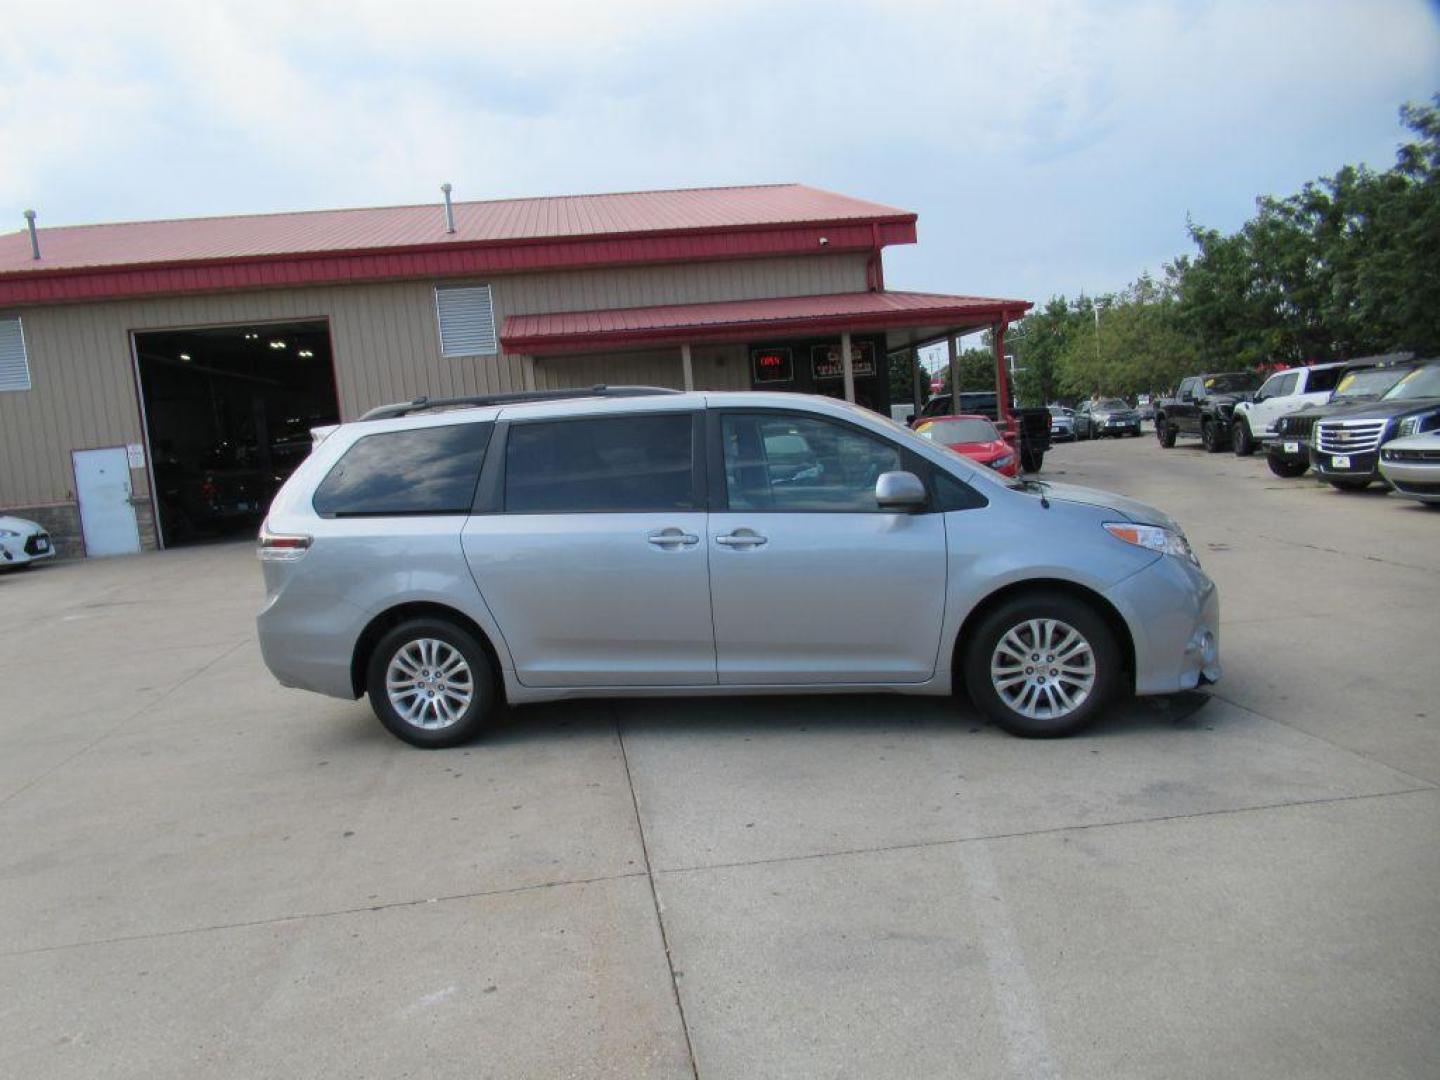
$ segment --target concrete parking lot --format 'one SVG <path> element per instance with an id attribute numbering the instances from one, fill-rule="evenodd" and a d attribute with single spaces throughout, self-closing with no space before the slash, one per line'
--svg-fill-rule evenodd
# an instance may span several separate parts
<path id="1" fill-rule="evenodd" d="M 1380 493 L 1352 496 L 1270 476 L 1263 463 L 1145 440 L 1057 447 L 1045 475 L 1120 490 L 1173 511 L 1222 589 L 1224 681 L 1211 694 L 1125 704 L 1085 736 L 1050 743 L 1014 740 L 951 702 L 880 697 L 575 703 L 514 710 L 489 738 L 463 750 L 421 753 L 386 735 L 364 704 L 333 701 L 277 687 L 261 666 L 252 630 L 260 577 L 248 544 L 55 566 L 0 578 L 0 1023 L 0 1075 L 19 1077 L 1011 1077 L 1434 1077 L 1440 1056 L 1440 663 L 1440 514 Z"/>

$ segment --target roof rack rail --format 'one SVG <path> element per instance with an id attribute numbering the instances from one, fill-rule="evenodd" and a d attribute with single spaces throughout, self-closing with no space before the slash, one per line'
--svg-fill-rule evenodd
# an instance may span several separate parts
<path id="1" fill-rule="evenodd" d="M 661 387 L 639 386 L 610 386 L 599 384 L 586 388 L 513 392 L 473 396 L 433 399 L 423 396 L 408 402 L 392 404 L 373 408 L 358 418 L 363 421 L 403 417 L 411 413 L 439 409 L 466 407 L 477 407 L 593 397 L 621 398 L 677 394 L 681 391 Z"/>

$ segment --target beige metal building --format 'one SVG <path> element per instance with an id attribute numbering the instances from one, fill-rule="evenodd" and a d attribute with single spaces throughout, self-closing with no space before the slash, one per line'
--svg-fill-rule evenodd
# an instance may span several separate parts
<path id="1" fill-rule="evenodd" d="M 1022 301 L 886 291 L 882 255 L 887 244 L 915 242 L 915 214 L 794 184 L 410 207 L 39 229 L 0 236 L 0 511 L 43 521 L 63 554 L 109 554 L 177 544 L 255 526 L 273 490 L 308 447 L 308 429 L 396 400 L 621 383 L 712 389 L 790 389 L 844 396 L 883 411 L 889 403 L 887 356 L 983 326 L 1002 329 L 1030 306 Z"/>

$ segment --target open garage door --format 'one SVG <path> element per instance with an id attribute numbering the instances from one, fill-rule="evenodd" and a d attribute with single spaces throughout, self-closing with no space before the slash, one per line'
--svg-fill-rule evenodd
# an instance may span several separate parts
<path id="1" fill-rule="evenodd" d="M 255 531 L 278 487 L 309 452 L 311 427 L 339 422 L 329 328 L 324 320 L 142 332 L 134 335 L 161 542 L 167 547 Z"/>

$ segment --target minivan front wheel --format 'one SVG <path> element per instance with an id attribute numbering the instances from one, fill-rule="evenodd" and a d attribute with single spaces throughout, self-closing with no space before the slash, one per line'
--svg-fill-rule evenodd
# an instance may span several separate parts
<path id="1" fill-rule="evenodd" d="M 391 629 L 379 640 L 370 658 L 366 683 L 372 709 L 390 733 L 417 747 L 433 749 L 455 746 L 472 740 L 494 714 L 496 696 L 494 674 L 484 649 L 467 630 L 443 619 L 425 618 L 407 621 Z"/>
<path id="2" fill-rule="evenodd" d="M 1023 737 L 1056 737 L 1072 734 L 1087 725 L 1112 694 L 1119 681 L 1120 653 L 1111 630 L 1089 605 L 1071 596 L 1037 594 L 1015 597 L 986 616 L 971 639 L 965 658 L 965 679 L 973 704 L 1004 730 Z"/>

